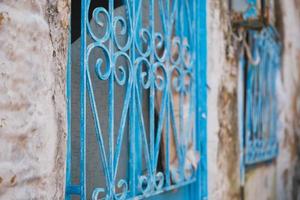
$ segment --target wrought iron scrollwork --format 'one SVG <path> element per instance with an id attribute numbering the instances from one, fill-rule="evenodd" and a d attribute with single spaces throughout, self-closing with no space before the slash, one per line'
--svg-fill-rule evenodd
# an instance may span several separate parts
<path id="1" fill-rule="evenodd" d="M 81 181 L 77 191 L 84 200 L 86 196 L 85 173 L 85 167 L 87 162 L 85 152 L 88 147 L 85 143 L 86 106 L 85 101 L 90 104 L 100 160 L 105 179 L 105 185 L 93 189 L 91 198 L 96 200 L 100 198 L 121 200 L 125 199 L 146 197 L 189 184 L 195 182 L 195 174 L 199 159 L 196 147 L 195 112 L 196 108 L 195 104 L 196 48 L 196 33 L 195 29 L 196 9 L 192 8 L 194 1 L 176 0 L 167 2 L 150 0 L 131 1 L 126 0 L 123 6 L 114 9 L 113 0 L 109 0 L 109 9 L 98 7 L 91 11 L 90 6 L 91 0 L 83 0 L 81 51 L 81 87 L 80 91 L 81 99 L 81 144 Z M 106 81 L 108 88 L 107 100 L 108 104 L 107 131 L 98 120 L 103 117 L 95 96 L 95 84 L 92 77 L 97 77 L 100 84 Z M 117 178 L 118 169 L 125 163 L 120 163 L 121 147 L 124 140 L 128 141 L 129 159 L 126 165 L 130 165 L 129 176 L 121 179 Z M 123 87 L 125 90 L 119 125 L 115 125 L 115 106 L 116 100 L 115 93 L 116 87 Z M 144 163 L 137 164 L 137 155 L 144 158 Z M 129 135 L 125 136 L 125 125 L 129 123 Z M 145 116 L 145 101 L 147 101 L 147 116 Z M 88 20 L 88 14 L 92 12 L 92 20 Z M 145 165 L 144 170 L 139 170 L 141 164 Z M 108 134 L 108 139 L 104 139 L 103 133 Z M 143 149 L 137 149 L 137 142 Z M 192 156 L 193 162 L 187 159 Z M 97 60 L 93 64 L 90 60 Z"/>

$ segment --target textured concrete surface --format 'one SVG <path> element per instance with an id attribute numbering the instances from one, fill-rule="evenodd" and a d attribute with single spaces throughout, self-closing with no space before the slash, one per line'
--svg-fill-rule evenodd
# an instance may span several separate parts
<path id="1" fill-rule="evenodd" d="M 276 198 L 276 166 L 274 162 L 274 161 L 270 163 L 265 163 L 259 164 L 252 168 L 248 169 L 247 168 L 246 179 L 246 183 L 244 189 L 244 199 L 247 200 L 257 200 L 255 199 L 264 200 L 272 200 L 279 199 L 281 198 Z"/>
<path id="2" fill-rule="evenodd" d="M 227 13 L 228 9 L 225 1 L 218 0 L 208 1 L 207 7 L 208 51 L 207 79 L 208 83 L 208 130 L 207 134 L 208 142 L 208 183 L 209 199 L 240 199 L 239 178 L 238 142 L 237 115 L 237 65 L 234 59 L 229 58 L 228 51 L 228 17 Z"/>
<path id="3" fill-rule="evenodd" d="M 63 199 L 64 189 L 66 120 L 65 113 L 65 76 L 68 17 L 68 2 L 63 0 L 57 1 L 33 0 L 29 1 L 4 0 L 0 2 L 0 128 L 0 199 Z"/>

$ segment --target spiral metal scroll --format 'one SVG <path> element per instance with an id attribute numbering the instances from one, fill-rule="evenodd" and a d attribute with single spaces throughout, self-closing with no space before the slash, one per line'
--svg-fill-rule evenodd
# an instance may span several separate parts
<path id="1" fill-rule="evenodd" d="M 140 198 L 176 188 L 193 182 L 196 169 L 187 164 L 186 155 L 189 148 L 194 148 L 193 131 L 195 115 L 195 54 L 195 18 L 196 14 L 189 4 L 182 0 L 169 1 L 165 4 L 160 0 L 149 0 L 147 5 L 148 13 L 143 12 L 144 1 L 125 1 L 125 5 L 114 9 L 113 0 L 109 0 L 109 9 L 100 6 L 90 11 L 91 0 L 86 0 L 83 21 L 84 38 L 81 44 L 84 51 L 82 62 L 83 80 L 87 82 L 82 93 L 83 98 L 87 92 L 91 106 L 95 128 L 99 153 L 106 184 L 102 187 L 95 187 L 92 193 L 92 200 L 101 199 L 99 198 L 122 200 L 135 197 Z M 101 110 L 97 107 L 91 77 L 92 73 L 99 79 L 99 83 L 107 82 L 109 89 L 108 99 L 110 112 L 108 118 L 108 141 L 104 141 L 102 127 L 100 126 Z M 120 165 L 121 145 L 125 139 L 129 140 L 128 147 L 132 153 L 129 163 L 131 177 L 117 180 L 117 175 Z M 114 121 L 114 106 L 115 100 L 114 91 L 115 87 L 122 87 L 126 88 L 119 127 L 115 128 Z M 135 160 L 137 153 L 145 158 L 145 172 L 133 171 L 139 167 Z M 149 101 L 149 127 L 145 124 L 144 101 Z M 124 137 L 124 131 L 127 120 L 130 124 L 132 120 L 136 121 L 129 131 L 129 138 Z M 173 172 L 169 168 L 176 168 L 180 180 L 172 180 Z M 85 196 L 86 185 L 82 184 L 81 196 Z M 143 149 L 138 150 L 134 142 L 140 142 Z M 89 12 L 93 13 L 91 21 L 87 21 Z M 177 159 L 172 167 L 171 155 Z M 191 171 L 191 176 L 185 176 L 185 170 Z M 164 160 L 159 160 L 159 153 L 164 154 Z M 147 15 L 148 22 L 144 23 L 143 15 Z M 101 54 L 96 59 L 92 51 Z M 159 6 L 159 14 L 155 12 L 155 6 Z M 156 22 L 161 22 L 161 27 L 157 29 Z M 164 169 L 157 169 L 160 162 Z M 104 147 L 104 143 L 108 143 L 108 151 Z M 171 151 L 171 140 L 175 150 Z M 82 161 L 84 167 L 88 161 Z M 89 63 L 95 58 L 96 63 Z M 146 93 L 147 99 L 142 98 Z M 133 141 L 136 136 L 139 140 Z M 183 105 L 187 104 L 184 110 Z M 82 148 L 82 152 L 87 150 Z"/>

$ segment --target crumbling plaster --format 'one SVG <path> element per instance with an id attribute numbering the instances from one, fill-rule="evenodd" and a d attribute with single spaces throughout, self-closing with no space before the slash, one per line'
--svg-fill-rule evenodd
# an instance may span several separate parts
<path id="1" fill-rule="evenodd" d="M 282 31 L 281 33 L 283 37 L 283 57 L 281 75 L 281 79 L 279 91 L 280 117 L 281 121 L 278 135 L 280 143 L 279 144 L 280 149 L 276 167 L 276 179 L 277 199 L 300 199 L 300 195 L 299 186 L 300 182 L 299 169 L 299 158 L 300 154 L 299 147 L 300 146 L 299 139 L 300 132 L 299 121 L 300 109 L 299 105 L 300 101 L 300 0 L 295 0 L 293 1 L 279 1 L 282 11 Z"/>
<path id="2" fill-rule="evenodd" d="M 279 144 L 279 154 L 276 160 L 266 163 L 259 164 L 246 169 L 245 180 L 245 185 L 241 187 L 239 167 L 239 149 L 237 115 L 237 96 L 238 64 L 232 55 L 232 49 L 234 52 L 236 46 L 230 39 L 228 9 L 226 1 L 212 0 L 207 3 L 208 61 L 207 69 L 208 95 L 208 128 L 207 132 L 208 144 L 208 183 L 209 199 L 239 199 L 243 198 L 248 200 L 257 199 L 261 200 L 268 199 L 291 200 L 296 199 L 299 188 L 299 179 L 295 174 L 297 167 L 296 163 L 299 156 L 299 136 L 300 132 L 299 125 L 299 95 L 300 77 L 299 50 L 300 40 L 299 1 L 277 1 L 277 7 L 273 8 L 277 14 L 276 19 L 281 22 L 283 27 L 278 27 L 282 38 L 283 46 L 283 58 L 281 71 L 277 81 L 280 116 L 280 121 L 278 134 Z M 271 16 L 273 21 L 275 16 Z"/>
<path id="3" fill-rule="evenodd" d="M 207 131 L 208 161 L 208 183 L 209 199 L 240 199 L 239 176 L 238 144 L 237 103 L 237 65 L 235 60 L 230 58 L 228 52 L 229 48 L 228 43 L 229 21 L 227 2 L 219 0 L 213 0 L 207 2 L 207 35 L 208 45 L 207 49 L 208 55 L 207 67 L 208 101 L 208 127 Z"/>
<path id="4" fill-rule="evenodd" d="M 67 0 L 33 0 L 29 1 L 7 0 L 1 0 L 0 5 L 0 130 L 0 199 L 64 199 L 65 161 L 66 115 L 65 77 L 69 14 L 69 4 Z"/>

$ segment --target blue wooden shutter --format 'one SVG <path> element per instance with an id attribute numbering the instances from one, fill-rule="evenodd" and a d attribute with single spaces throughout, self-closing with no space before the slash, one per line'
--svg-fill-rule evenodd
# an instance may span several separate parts
<path id="1" fill-rule="evenodd" d="M 252 53 L 255 57 L 259 57 L 259 61 L 258 65 L 254 65 L 248 62 L 246 89 L 246 106 L 245 129 L 245 164 L 251 164 L 272 159 L 276 157 L 278 149 L 277 139 L 278 119 L 278 112 L 276 92 L 276 81 L 278 77 L 278 73 L 281 62 L 281 46 L 278 40 L 278 34 L 273 27 L 267 27 L 260 31 L 249 31 L 250 44 L 252 49 Z"/>

